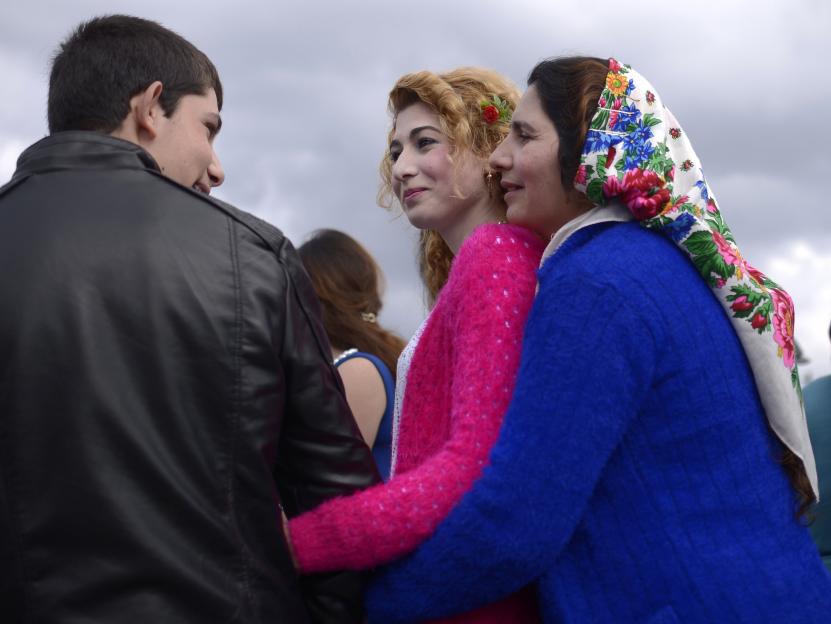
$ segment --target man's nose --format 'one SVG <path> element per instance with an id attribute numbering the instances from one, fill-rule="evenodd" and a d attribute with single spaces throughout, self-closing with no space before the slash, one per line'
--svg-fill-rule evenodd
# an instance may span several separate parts
<path id="1" fill-rule="evenodd" d="M 207 169 L 211 187 L 219 187 L 224 181 L 225 177 L 224 170 L 215 152 L 214 152 L 212 160 Z"/>

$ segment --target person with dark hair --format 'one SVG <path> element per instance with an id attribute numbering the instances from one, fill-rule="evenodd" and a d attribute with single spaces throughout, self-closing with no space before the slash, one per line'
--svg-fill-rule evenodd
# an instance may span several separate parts
<path id="1" fill-rule="evenodd" d="M 536 283 L 535 273 L 544 244 L 533 232 L 504 223 L 505 206 L 496 175 L 487 167 L 487 158 L 509 131 L 508 120 L 519 95 L 514 84 L 494 71 L 474 67 L 465 67 L 439 74 L 425 70 L 401 76 L 391 90 L 388 104 L 394 119 L 381 165 L 382 199 L 395 197 L 412 226 L 431 233 L 419 241 L 423 275 L 433 307 L 398 359 L 390 481 L 353 495 L 332 500 L 290 521 L 288 533 L 301 572 L 321 572 L 336 569 L 369 569 L 403 556 L 424 541 L 481 474 L 490 448 L 497 436 L 516 375 L 524 322 L 533 300 Z M 537 621 L 533 592 L 527 589 L 460 616 L 459 622 L 495 623 Z M 438 237 L 445 250 L 424 254 L 425 246 Z M 447 253 L 452 261 L 449 272 L 444 272 Z"/>
<path id="2" fill-rule="evenodd" d="M 538 274 L 539 289 L 525 329 L 520 370 L 510 406 L 485 472 L 420 549 L 375 578 L 367 595 L 370 622 L 410 622 L 455 614 L 504 596 L 534 581 L 545 622 L 827 622 L 831 611 L 831 580 L 799 515 L 817 493 L 816 469 L 804 419 L 793 347 L 793 308 L 788 295 L 740 254 L 685 133 L 650 83 L 627 65 L 595 58 L 572 57 L 541 62 L 530 74 L 528 89 L 513 114 L 510 134 L 489 159 L 502 176 L 508 219 L 550 239 Z"/>
<path id="3" fill-rule="evenodd" d="M 820 500 L 811 511 L 815 517 L 810 527 L 812 534 L 826 566 L 831 573 L 831 375 L 826 375 L 811 382 L 804 389 L 805 410 L 812 443 L 816 451 L 817 471 L 820 477 Z M 829 340 L 831 340 L 831 326 L 829 326 Z"/>
<path id="4" fill-rule="evenodd" d="M 396 362 L 405 344 L 401 338 L 381 326 L 378 319 L 382 307 L 381 292 L 382 272 L 368 251 L 349 235 L 331 228 L 317 231 L 297 250 L 323 308 L 323 323 L 330 341 L 334 363 L 343 380 L 348 402 L 366 443 L 371 447 L 381 476 L 385 481 L 389 478 L 390 470 Z"/>
<path id="5" fill-rule="evenodd" d="M 221 125 L 222 86 L 213 63 L 193 45 L 156 22 L 117 14 L 83 22 L 62 44 L 51 67 L 48 136 L 23 152 L 11 181 L 0 189 L 0 259 L 5 267 L 0 282 L 0 526 L 0 611 L 4 623 L 29 622 L 361 622 L 362 579 L 352 572 L 298 579 L 281 529 L 280 508 L 290 517 L 330 499 L 379 482 L 372 458 L 352 418 L 330 352 L 313 289 L 290 242 L 276 228 L 207 195 L 225 177 L 212 143 Z"/>

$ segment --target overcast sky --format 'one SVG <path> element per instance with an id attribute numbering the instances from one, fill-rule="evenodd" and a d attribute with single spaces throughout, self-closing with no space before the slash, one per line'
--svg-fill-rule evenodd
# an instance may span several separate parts
<path id="1" fill-rule="evenodd" d="M 415 233 L 403 217 L 377 208 L 378 166 L 390 121 L 386 111 L 386 94 L 400 74 L 421 69 L 444 70 L 463 65 L 480 65 L 500 71 L 522 86 L 531 67 L 544 57 L 575 53 L 615 57 L 637 69 L 653 83 L 691 138 L 722 210 L 746 258 L 785 287 L 794 297 L 797 314 L 796 336 L 811 364 L 802 367 L 803 380 L 831 372 L 831 349 L 827 335 L 831 314 L 831 210 L 825 197 L 830 169 L 828 114 L 831 92 L 829 75 L 831 4 L 827 0 L 729 1 L 478 1 L 459 0 L 298 2 L 239 0 L 230 3 L 146 0 L 142 3 L 101 0 L 66 2 L 31 0 L 4 7 L 0 28 L 0 67 L 4 96 L 0 101 L 0 184 L 10 177 L 20 151 L 46 134 L 45 107 L 49 59 L 57 45 L 79 21 L 101 13 L 126 12 L 153 19 L 182 34 L 210 56 L 218 68 L 225 88 L 224 125 L 216 145 L 227 179 L 216 195 L 277 225 L 298 245 L 315 228 L 332 227 L 347 231 L 370 249 L 385 271 L 388 284 L 382 321 L 407 339 L 426 313 L 414 261 Z"/>

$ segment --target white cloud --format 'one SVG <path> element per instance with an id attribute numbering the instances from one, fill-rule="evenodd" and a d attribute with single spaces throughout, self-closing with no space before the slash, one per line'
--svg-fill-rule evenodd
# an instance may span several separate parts
<path id="1" fill-rule="evenodd" d="M 27 146 L 23 141 L 12 139 L 0 140 L 0 185 L 4 184 L 11 176 L 15 170 L 17 160 L 20 154 Z"/>

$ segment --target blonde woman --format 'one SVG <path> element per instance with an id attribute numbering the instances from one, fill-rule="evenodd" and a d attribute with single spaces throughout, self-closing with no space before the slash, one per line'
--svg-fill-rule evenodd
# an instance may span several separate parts
<path id="1" fill-rule="evenodd" d="M 388 151 L 381 165 L 382 191 L 397 198 L 410 222 L 422 231 L 421 270 L 436 305 L 399 360 L 396 416 L 393 445 L 393 478 L 386 484 L 322 506 L 289 522 L 289 530 L 301 572 L 316 572 L 343 568 L 364 569 L 386 563 L 409 552 L 425 540 L 481 473 L 497 434 L 512 390 L 518 364 L 523 325 L 534 295 L 535 273 L 543 247 L 542 241 L 528 230 L 504 224 L 505 206 L 497 175 L 486 164 L 490 153 L 508 133 L 510 115 L 519 96 L 512 83 L 494 72 L 476 68 L 463 68 L 440 75 L 425 71 L 402 76 L 391 90 L 389 103 L 393 118 Z M 460 622 L 533 622 L 537 618 L 534 603 L 526 593 L 519 593 L 483 610 L 464 615 Z"/>

